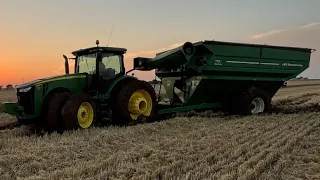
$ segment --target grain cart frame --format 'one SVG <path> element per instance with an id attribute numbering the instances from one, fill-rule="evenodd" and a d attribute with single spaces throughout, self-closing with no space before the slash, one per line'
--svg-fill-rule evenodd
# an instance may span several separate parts
<path id="1" fill-rule="evenodd" d="M 220 109 L 239 114 L 257 114 L 267 111 L 272 98 L 284 82 L 298 75 L 309 67 L 310 59 L 313 49 L 303 48 L 212 41 L 202 41 L 195 43 L 187 42 L 176 48 L 156 54 L 155 58 L 148 58 L 138 57 L 134 58 L 134 68 L 126 73 L 123 60 L 126 49 L 110 47 L 99 47 L 97 41 L 97 47 L 82 49 L 72 52 L 75 57 L 75 64 L 74 74 L 69 74 L 68 58 L 64 55 L 66 75 L 36 80 L 17 87 L 18 103 L 3 103 L 3 112 L 16 116 L 21 123 L 33 123 L 42 124 L 49 129 L 56 130 L 62 130 L 78 128 L 88 128 L 94 125 L 96 121 L 111 117 L 112 123 L 135 123 L 153 120 L 159 115 L 193 110 Z M 161 79 L 161 85 L 166 91 L 167 101 L 160 97 L 160 89 L 157 101 L 155 89 L 148 83 L 126 74 L 133 70 L 145 71 L 156 70 L 156 76 Z M 103 69 L 103 66 L 116 68 L 116 73 Z M 111 59 L 114 64 L 109 64 Z"/>

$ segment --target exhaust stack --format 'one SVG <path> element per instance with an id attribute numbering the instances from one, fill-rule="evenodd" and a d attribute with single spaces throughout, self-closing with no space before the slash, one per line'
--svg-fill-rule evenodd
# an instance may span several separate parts
<path id="1" fill-rule="evenodd" d="M 65 60 L 65 74 L 69 74 L 69 65 L 67 56 L 63 55 L 63 57 Z"/>

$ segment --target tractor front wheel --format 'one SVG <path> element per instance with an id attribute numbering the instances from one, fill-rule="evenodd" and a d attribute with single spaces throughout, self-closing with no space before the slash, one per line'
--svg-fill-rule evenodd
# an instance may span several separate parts
<path id="1" fill-rule="evenodd" d="M 86 94 L 75 94 L 69 98 L 65 104 L 62 109 L 62 129 L 66 130 L 79 129 L 77 128 L 86 129 L 91 127 L 95 124 L 96 116 L 96 107 L 95 103 L 92 98 L 92 97 Z"/>
<path id="2" fill-rule="evenodd" d="M 62 92 L 64 93 L 57 94 L 52 97 L 48 105 L 46 116 L 47 122 L 46 126 L 49 131 L 52 131 L 57 130 L 58 127 L 61 122 L 61 110 L 64 104 L 71 95 L 71 94 L 67 92 Z"/>
<path id="3" fill-rule="evenodd" d="M 115 120 L 113 121 L 119 124 L 134 124 L 151 121 L 154 116 L 155 110 L 156 101 L 156 97 L 155 92 L 153 88 L 147 81 L 134 80 L 126 84 L 122 87 L 117 97 L 113 102 L 115 103 L 114 105 L 113 112 Z"/>

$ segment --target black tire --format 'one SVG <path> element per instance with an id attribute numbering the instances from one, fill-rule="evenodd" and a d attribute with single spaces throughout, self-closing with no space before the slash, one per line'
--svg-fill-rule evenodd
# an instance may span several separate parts
<path id="1" fill-rule="evenodd" d="M 113 122 L 116 124 L 126 125 L 131 124 L 137 124 L 139 123 L 152 121 L 154 117 L 156 104 L 156 97 L 155 92 L 153 88 L 148 82 L 144 81 L 137 80 L 133 80 L 126 84 L 122 86 L 122 87 L 119 93 L 113 101 L 114 102 L 113 111 Z M 128 108 L 129 101 L 132 94 L 138 90 L 144 90 L 148 92 L 151 98 L 152 103 L 151 112 L 150 116 L 146 117 L 142 115 L 141 114 L 137 120 L 133 120 L 130 115 Z"/>
<path id="2" fill-rule="evenodd" d="M 260 88 L 251 86 L 242 90 L 239 94 L 234 100 L 231 108 L 231 112 L 232 114 L 249 115 L 254 114 L 251 112 L 252 106 L 252 101 L 256 98 L 261 98 L 264 105 L 264 109 L 263 112 L 257 113 L 260 114 L 266 112 L 270 108 L 271 100 L 267 92 L 266 92 Z"/>
<path id="3" fill-rule="evenodd" d="M 66 92 L 58 94 L 54 96 L 53 96 L 48 105 L 48 107 L 46 115 L 47 124 L 46 125 L 48 130 L 51 131 L 57 130 L 62 121 L 62 116 L 61 111 L 63 106 L 71 95 L 70 93 Z"/>
<path id="4" fill-rule="evenodd" d="M 81 94 L 77 94 L 70 96 L 62 109 L 62 121 L 60 129 L 63 130 L 69 130 L 76 129 L 81 128 L 79 129 L 88 128 L 94 126 L 96 120 L 97 114 L 96 104 L 95 103 L 91 96 L 86 94 L 80 93 Z M 90 105 L 91 105 L 93 112 L 93 117 L 92 122 L 91 122 L 89 127 L 81 127 L 81 126 L 78 122 L 77 114 L 78 114 L 79 107 L 80 107 L 82 103 L 87 103 Z"/>
<path id="5" fill-rule="evenodd" d="M 22 119 L 17 116 L 16 117 L 16 118 L 19 124 L 24 125 L 29 125 L 36 124 L 38 121 L 38 119 Z"/>

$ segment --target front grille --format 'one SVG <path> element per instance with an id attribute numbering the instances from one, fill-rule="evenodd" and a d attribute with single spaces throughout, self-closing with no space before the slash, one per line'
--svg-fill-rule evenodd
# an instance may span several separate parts
<path id="1" fill-rule="evenodd" d="M 18 88 L 17 93 L 18 101 L 19 105 L 24 107 L 24 113 L 28 115 L 33 114 L 34 112 L 34 87 L 33 87 L 27 92 L 19 92 L 19 90 Z"/>

